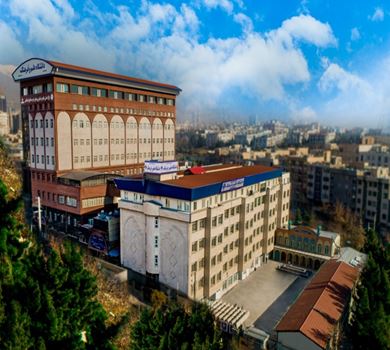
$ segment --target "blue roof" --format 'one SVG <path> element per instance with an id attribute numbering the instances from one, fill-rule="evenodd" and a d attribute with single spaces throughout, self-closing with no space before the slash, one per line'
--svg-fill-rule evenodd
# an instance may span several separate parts
<path id="1" fill-rule="evenodd" d="M 221 191 L 224 181 L 191 188 L 183 187 L 170 183 L 141 179 L 118 178 L 113 180 L 119 190 L 129 191 L 151 195 L 160 196 L 179 199 L 183 200 L 192 201 L 218 194 L 229 192 L 231 191 Z M 264 181 L 276 178 L 282 175 L 282 169 L 274 169 L 269 171 L 250 175 L 244 176 L 244 187 L 249 186 Z M 186 175 L 189 176 L 203 176 L 201 175 Z"/>

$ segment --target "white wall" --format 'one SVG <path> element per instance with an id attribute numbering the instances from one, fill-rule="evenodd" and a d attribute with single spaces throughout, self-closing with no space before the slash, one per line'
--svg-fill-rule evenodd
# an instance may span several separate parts
<path id="1" fill-rule="evenodd" d="M 143 213 L 134 211 L 121 210 L 120 220 L 121 222 L 120 238 L 121 250 L 121 264 L 125 267 L 129 268 L 139 273 L 144 274 L 146 273 L 145 257 L 145 217 Z"/>
<path id="2" fill-rule="evenodd" d="M 91 124 L 86 114 L 84 113 L 77 113 L 73 119 L 72 126 L 72 132 L 73 154 L 73 169 L 80 169 L 87 168 L 91 167 L 92 162 L 91 157 L 92 157 L 91 136 Z M 77 140 L 77 145 L 75 144 L 75 140 Z"/>
<path id="3" fill-rule="evenodd" d="M 160 217 L 160 273 L 159 280 L 164 283 L 185 293 L 188 294 L 188 263 L 189 259 L 188 234 L 188 223 L 177 221 L 163 217 Z"/>
<path id="4" fill-rule="evenodd" d="M 173 122 L 172 119 L 168 119 L 165 121 L 164 128 L 164 160 L 173 160 L 175 156 L 174 157 L 175 143 L 175 127 Z"/>
<path id="5" fill-rule="evenodd" d="M 111 157 L 110 164 L 113 165 L 120 165 L 125 164 L 125 158 L 124 160 L 125 152 L 125 146 L 124 142 L 125 138 L 125 132 L 124 123 L 122 119 L 119 115 L 115 115 L 111 120 L 110 125 L 110 139 L 111 137 L 110 148 Z"/>
<path id="6" fill-rule="evenodd" d="M 158 160 L 163 160 L 164 143 L 163 135 L 164 137 L 163 125 L 160 119 L 156 118 L 153 122 L 152 133 L 152 158 Z"/>
<path id="7" fill-rule="evenodd" d="M 159 274 L 159 281 L 173 288 L 179 288 L 183 293 L 188 293 L 188 256 L 189 252 L 188 241 L 188 222 L 175 219 L 180 214 L 173 212 L 168 212 L 161 216 L 161 210 L 159 205 L 149 202 L 138 204 L 130 202 L 120 201 L 119 206 L 121 210 L 121 231 L 120 235 L 121 243 L 121 262 L 123 266 L 142 274 L 149 273 Z M 156 215 L 159 219 L 159 228 L 154 227 L 154 222 Z M 156 248 L 154 244 L 154 237 L 158 235 L 158 247 Z M 155 266 L 154 261 L 155 254 L 158 256 L 158 266 Z"/>
<path id="8" fill-rule="evenodd" d="M 67 170 L 72 169 L 72 150 L 71 141 L 72 143 L 71 134 L 71 123 L 69 115 L 65 112 L 60 112 L 57 117 L 56 122 L 57 120 L 57 140 L 55 140 L 57 146 L 58 154 L 58 170 Z"/>
<path id="9" fill-rule="evenodd" d="M 41 169 L 45 169 L 45 162 L 46 161 L 42 162 L 42 157 L 44 154 L 44 146 L 42 146 L 41 139 L 44 138 L 44 132 L 42 126 L 41 128 L 41 123 L 43 119 L 43 117 L 40 112 L 35 115 L 35 121 L 38 121 L 38 125 L 37 129 L 35 126 L 35 137 L 37 138 L 38 142 L 35 147 L 36 153 L 36 168 Z M 37 161 L 37 157 L 39 157 L 39 161 Z M 35 123 L 34 126 L 36 125 Z"/>
<path id="10" fill-rule="evenodd" d="M 138 163 L 138 124 L 135 118 L 131 116 L 127 118 L 126 125 L 126 164 L 133 164 Z"/>
<path id="11" fill-rule="evenodd" d="M 52 139 L 54 139 L 54 122 L 53 120 L 54 118 L 52 114 L 53 113 L 47 112 L 45 116 L 45 124 L 44 122 L 45 130 L 45 142 L 46 164 L 46 169 L 50 170 L 54 170 L 55 168 L 55 160 L 53 163 L 53 157 L 55 157 L 55 139 L 52 147 Z M 48 124 L 47 125 L 49 127 L 46 127 L 46 121 L 46 119 Z M 53 127 L 50 126 L 53 125 Z"/>
<path id="12" fill-rule="evenodd" d="M 151 125 L 148 119 L 143 117 L 140 121 L 139 126 L 139 159 L 140 164 L 146 160 L 152 159 L 151 158 Z"/>
<path id="13" fill-rule="evenodd" d="M 109 138 L 108 123 L 106 117 L 102 114 L 98 114 L 93 118 L 92 129 L 92 138 L 93 162 L 93 167 L 101 167 L 109 165 Z"/>

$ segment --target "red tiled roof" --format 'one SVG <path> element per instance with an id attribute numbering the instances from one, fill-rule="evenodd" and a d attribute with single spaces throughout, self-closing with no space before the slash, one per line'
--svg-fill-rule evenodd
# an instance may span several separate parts
<path id="1" fill-rule="evenodd" d="M 194 166 L 196 167 L 192 167 L 188 169 L 188 172 L 193 175 L 197 175 L 204 174 L 205 172 L 204 168 L 201 166 Z"/>
<path id="2" fill-rule="evenodd" d="M 193 188 L 205 186 L 216 183 L 218 183 L 232 180 L 245 177 L 246 176 L 254 175 L 276 170 L 277 168 L 258 165 L 252 166 L 244 166 L 233 168 L 228 168 L 222 169 L 219 171 L 208 172 L 206 167 L 206 173 L 199 175 L 187 175 L 177 179 L 164 181 L 164 183 L 180 187 L 187 188 Z"/>
<path id="3" fill-rule="evenodd" d="M 95 74 L 109 77 L 119 79 L 126 80 L 138 83 L 151 85 L 163 87 L 176 90 L 180 90 L 179 88 L 173 85 L 146 80 L 113 73 L 97 70 L 83 67 L 64 63 L 55 61 L 47 61 L 55 67 L 59 67 L 61 68 L 75 70 L 92 74 Z"/>
<path id="4" fill-rule="evenodd" d="M 334 260 L 328 260 L 321 268 L 309 284 L 281 320 L 276 328 L 276 332 L 300 332 L 319 346 L 325 349 L 328 341 L 332 334 L 335 325 L 339 320 L 348 301 L 352 289 L 358 277 L 359 270 L 345 263 Z"/>

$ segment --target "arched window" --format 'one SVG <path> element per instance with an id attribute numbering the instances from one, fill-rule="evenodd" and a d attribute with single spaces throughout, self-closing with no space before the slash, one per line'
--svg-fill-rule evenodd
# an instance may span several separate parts
<path id="1" fill-rule="evenodd" d="M 329 247 L 330 246 L 326 245 L 324 247 L 324 253 L 325 255 L 329 255 Z"/>
<path id="2" fill-rule="evenodd" d="M 319 244 L 317 246 L 317 253 L 322 254 L 322 246 L 323 245 Z"/>

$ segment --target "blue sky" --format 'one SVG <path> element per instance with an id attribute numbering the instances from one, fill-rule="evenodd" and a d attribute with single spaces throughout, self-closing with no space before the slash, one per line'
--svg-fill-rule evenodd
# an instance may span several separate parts
<path id="1" fill-rule="evenodd" d="M 187 119 L 197 115 L 201 118 L 237 119 L 255 115 L 260 119 L 275 118 L 297 121 L 316 121 L 343 126 L 390 126 L 390 3 L 383 1 L 357 0 L 302 0 L 205 0 L 171 1 L 125 0 L 88 1 L 65 0 L 0 0 L 0 72 L 7 72 L 28 57 L 41 57 L 175 84 L 184 89 L 178 101 L 179 119 Z"/>

